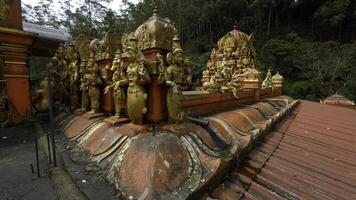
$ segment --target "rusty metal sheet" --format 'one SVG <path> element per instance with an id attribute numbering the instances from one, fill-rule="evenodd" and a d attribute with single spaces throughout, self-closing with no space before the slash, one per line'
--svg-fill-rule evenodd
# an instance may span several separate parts
<path id="1" fill-rule="evenodd" d="M 356 199 L 356 111 L 349 109 L 306 101 L 301 101 L 300 105 L 276 127 L 275 131 L 268 133 L 265 138 L 255 145 L 255 148 L 250 151 L 226 181 L 215 188 L 208 195 L 218 199 L 230 199 L 237 196 L 231 193 L 237 189 L 229 186 L 231 185 L 235 186 L 240 184 L 239 188 L 244 192 L 237 199 L 346 199 Z"/>

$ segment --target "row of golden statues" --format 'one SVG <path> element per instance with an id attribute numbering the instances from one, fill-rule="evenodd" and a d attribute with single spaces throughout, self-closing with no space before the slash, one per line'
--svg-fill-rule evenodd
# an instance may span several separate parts
<path id="1" fill-rule="evenodd" d="M 106 39 L 100 41 L 94 38 L 90 40 L 84 36 L 79 36 L 75 42 L 71 44 L 61 45 L 56 52 L 50 63 L 55 101 L 64 102 L 69 101 L 72 108 L 80 108 L 82 112 L 96 113 L 100 111 L 100 99 L 102 95 L 111 91 L 114 99 L 115 111 L 114 116 L 119 118 L 127 113 L 127 114 L 132 123 L 142 124 L 147 110 L 146 102 L 147 98 L 146 86 L 151 82 L 151 78 L 145 65 L 145 59 L 139 47 L 138 40 L 134 33 L 124 35 L 121 39 L 124 44 L 122 47 L 118 45 L 114 48 L 105 47 Z M 166 98 L 168 114 L 170 121 L 177 122 L 181 121 L 184 115 L 181 109 L 182 86 L 190 85 L 192 80 L 191 71 L 187 60 L 184 56 L 179 39 L 176 35 L 172 41 L 172 51 L 168 53 L 165 57 L 158 53 L 156 56 L 159 63 L 159 84 L 167 88 Z M 48 108 L 48 103 L 47 96 L 43 96 L 44 98 L 36 103 L 36 106 L 39 111 Z M 103 69 L 99 69 L 98 62 L 114 57 L 111 62 Z M 47 80 L 40 82 L 40 89 L 36 91 L 43 94 L 48 88 L 45 84 Z M 124 65 L 124 58 L 128 64 Z M 109 38 L 108 33 L 104 38 Z"/>
<path id="2" fill-rule="evenodd" d="M 144 117 L 148 110 L 147 104 L 148 94 L 147 88 L 151 91 L 153 82 L 158 81 L 158 85 L 165 88 L 165 99 L 169 120 L 173 122 L 181 122 L 185 116 L 182 110 L 182 91 L 192 84 L 192 78 L 189 58 L 185 57 L 175 28 L 169 20 L 159 18 L 156 10 L 152 16 L 134 32 L 119 37 L 110 31 L 105 34 L 104 38 L 100 40 L 96 38 L 97 33 L 95 29 L 91 30 L 89 36 L 79 35 L 74 42 L 60 46 L 56 52 L 50 63 L 55 101 L 70 102 L 71 109 L 79 109 L 83 112 L 96 113 L 100 112 L 101 106 L 101 99 L 103 95 L 112 95 L 114 100 L 115 116 L 119 118 L 127 115 L 132 123 L 140 124 L 144 123 Z M 202 89 L 209 92 L 230 92 L 238 98 L 238 91 L 245 88 L 256 89 L 260 87 L 261 74 L 257 66 L 256 53 L 253 47 L 253 37 L 235 29 L 227 34 L 218 41 L 217 49 L 213 49 L 205 71 L 203 70 Z M 270 88 L 281 86 L 283 78 L 278 72 L 273 78 L 269 70 L 266 77 L 262 84 L 262 88 Z M 44 99 L 36 104 L 39 110 L 48 107 L 48 102 Z M 147 49 L 154 50 L 154 58 L 145 59 L 144 53 Z M 48 88 L 44 81 L 40 83 L 42 90 L 37 91 L 44 94 Z M 158 75 L 158 80 L 154 79 L 154 75 Z"/>

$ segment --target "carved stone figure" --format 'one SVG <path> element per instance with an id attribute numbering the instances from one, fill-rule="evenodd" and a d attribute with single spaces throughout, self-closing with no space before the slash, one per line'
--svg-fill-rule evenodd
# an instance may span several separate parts
<path id="1" fill-rule="evenodd" d="M 114 72 L 111 85 L 107 86 L 105 89 L 105 93 L 106 93 L 111 89 L 113 89 L 114 102 L 115 106 L 115 116 L 120 119 L 121 114 L 124 110 L 126 106 L 126 100 L 125 89 L 124 87 L 128 85 L 128 81 L 126 73 L 124 71 L 123 66 L 121 60 L 121 49 L 117 49 L 113 62 L 111 70 L 114 71 Z"/>
<path id="2" fill-rule="evenodd" d="M 146 114 L 147 110 L 146 104 L 147 94 L 145 90 L 144 85 L 150 82 L 150 77 L 143 63 L 143 56 L 137 45 L 137 39 L 134 37 L 130 37 L 129 40 L 127 50 L 125 53 L 125 55 L 129 62 L 130 63 L 126 71 L 127 75 L 128 81 L 129 86 L 127 90 L 127 109 L 128 115 L 132 123 L 137 124 L 142 124 L 144 119 L 144 115 Z"/>
<path id="3" fill-rule="evenodd" d="M 184 117 L 184 113 L 181 108 L 182 94 L 182 85 L 189 85 L 191 81 L 191 75 L 187 75 L 185 67 L 185 60 L 183 55 L 183 51 L 179 44 L 179 40 L 176 36 L 174 40 L 175 45 L 173 47 L 173 51 L 167 54 L 167 61 L 169 64 L 165 72 L 165 83 L 168 87 L 166 96 L 167 108 L 168 112 L 169 120 L 173 122 L 178 122 L 182 121 Z"/>
<path id="4" fill-rule="evenodd" d="M 268 88 L 273 88 L 272 77 L 270 69 L 268 69 L 268 73 L 267 71 L 266 77 L 262 84 L 262 87 L 263 89 Z"/>

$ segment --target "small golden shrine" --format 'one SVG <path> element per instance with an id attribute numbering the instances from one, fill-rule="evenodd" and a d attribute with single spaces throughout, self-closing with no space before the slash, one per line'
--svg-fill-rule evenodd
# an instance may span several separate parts
<path id="1" fill-rule="evenodd" d="M 260 77 L 260 73 L 256 67 L 256 53 L 253 44 L 253 35 L 248 35 L 238 30 L 236 24 L 233 30 L 228 33 L 219 40 L 217 45 L 217 49 L 212 49 L 210 59 L 207 64 L 207 69 L 203 71 L 201 82 L 204 90 L 211 92 L 218 91 L 222 92 L 231 91 L 234 93 L 241 88 L 252 89 L 259 88 Z"/>

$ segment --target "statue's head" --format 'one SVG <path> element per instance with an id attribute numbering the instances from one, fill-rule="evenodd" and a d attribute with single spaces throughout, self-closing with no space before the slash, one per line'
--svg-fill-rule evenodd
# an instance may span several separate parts
<path id="1" fill-rule="evenodd" d="M 177 64 L 182 65 L 184 64 L 184 58 L 183 51 L 180 44 L 180 41 L 177 35 L 175 35 L 174 39 L 173 37 L 172 50 L 172 62 Z"/>
<path id="2" fill-rule="evenodd" d="M 185 64 L 184 63 L 184 57 L 183 52 L 180 48 L 180 50 L 178 49 L 174 51 L 173 54 L 172 59 L 174 64 L 175 63 L 179 65 Z"/>
<path id="3" fill-rule="evenodd" d="M 136 61 L 137 55 L 136 51 L 132 48 L 128 47 L 127 50 L 126 54 L 126 58 L 127 58 L 129 62 L 133 62 Z"/>

